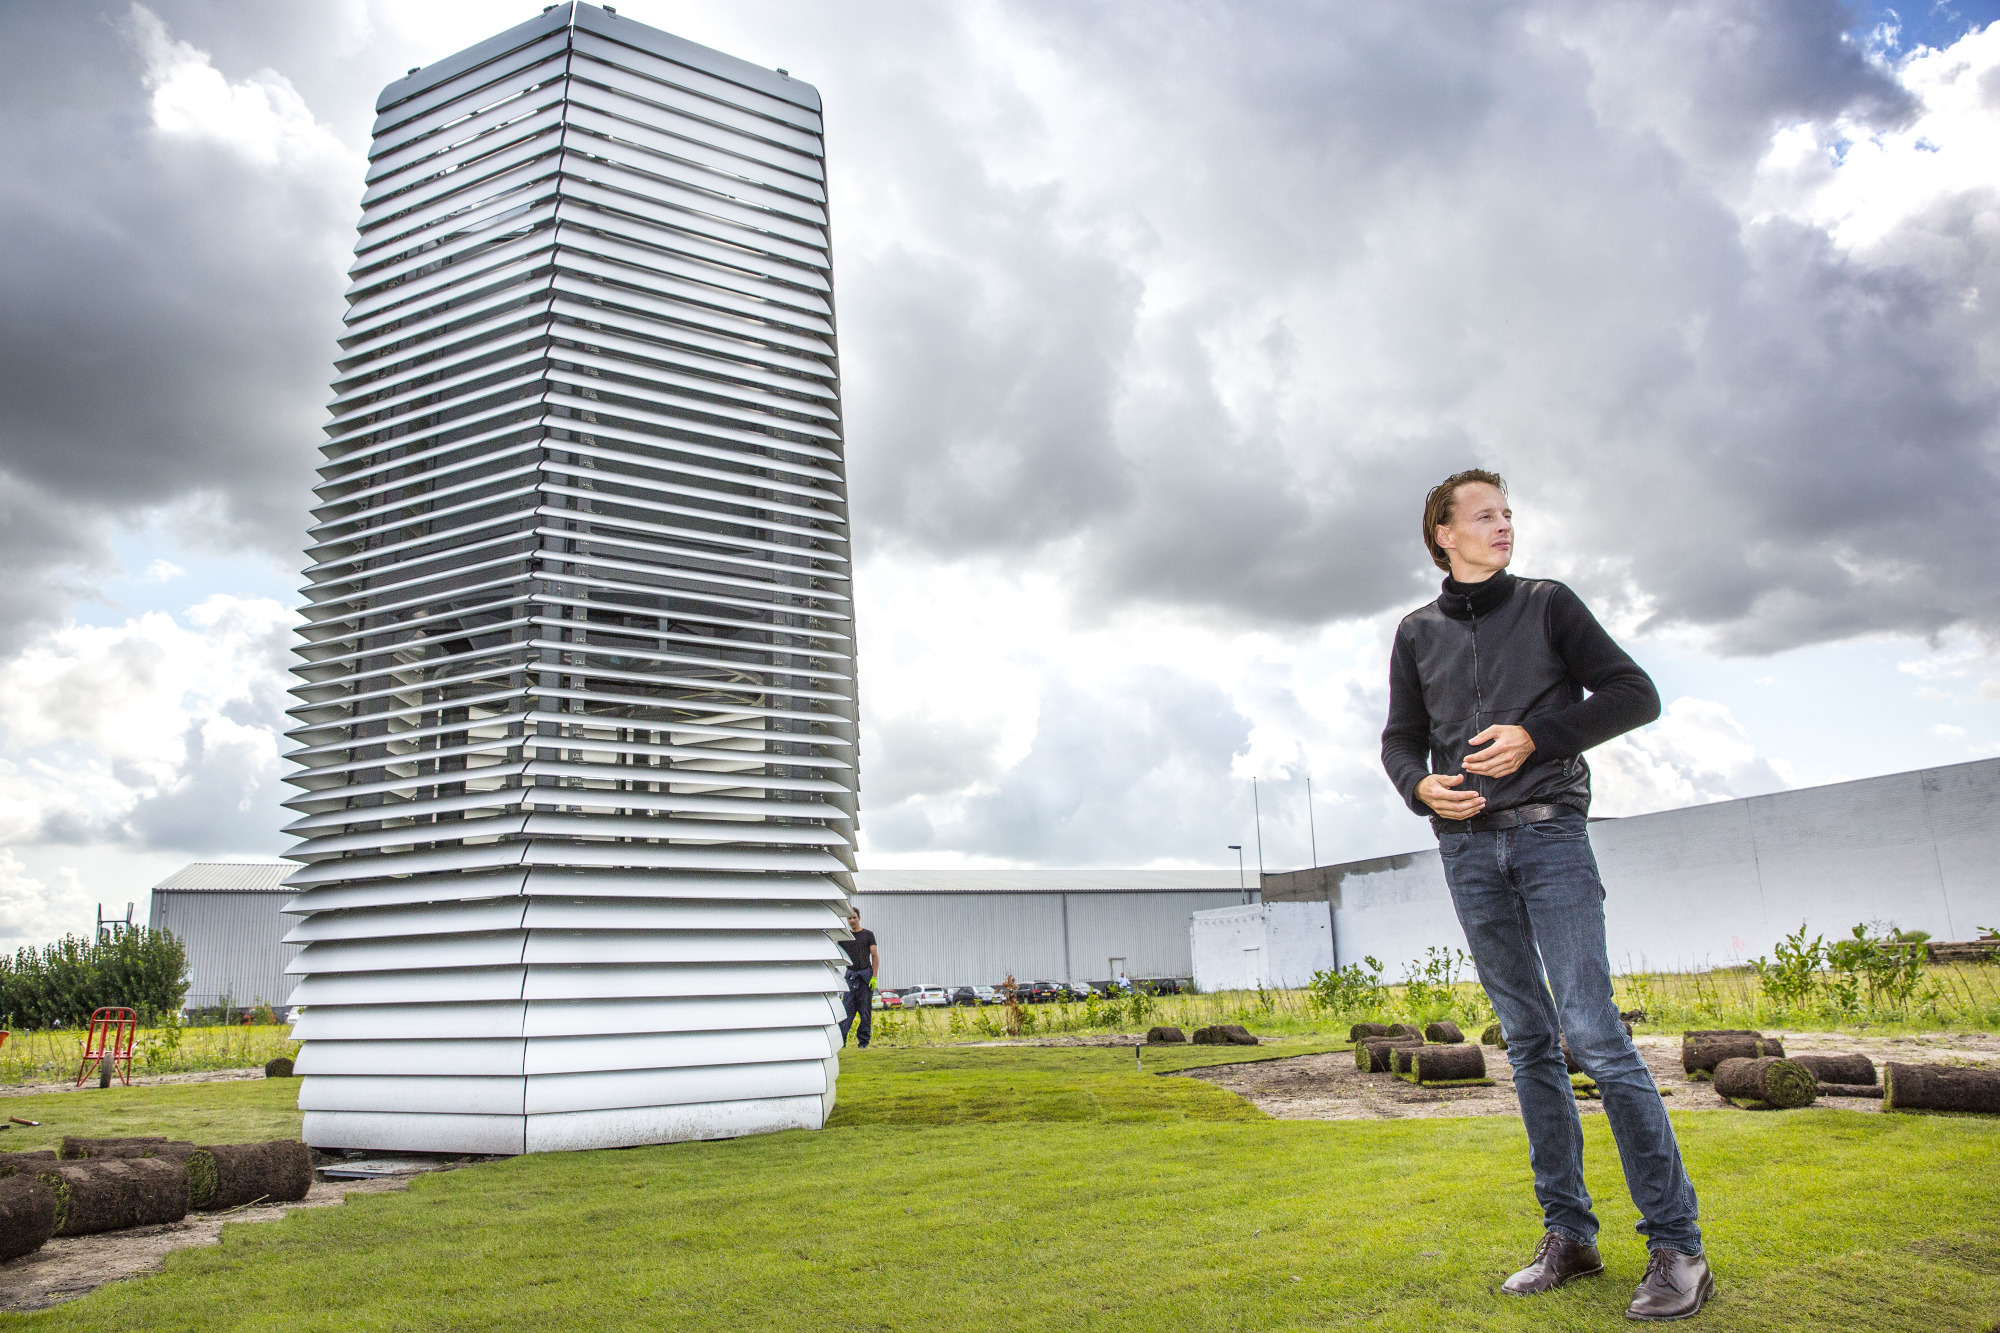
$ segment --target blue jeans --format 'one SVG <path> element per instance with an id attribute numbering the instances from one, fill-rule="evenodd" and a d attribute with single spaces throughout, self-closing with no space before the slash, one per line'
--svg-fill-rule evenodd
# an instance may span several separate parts
<path id="1" fill-rule="evenodd" d="M 1604 892 L 1582 814 L 1502 830 L 1438 835 L 1444 871 L 1480 980 L 1500 1020 L 1529 1143 L 1536 1196 L 1544 1209 L 1545 1227 L 1581 1244 L 1594 1244 L 1599 1227 L 1583 1177 L 1581 1124 L 1559 1040 L 1566 1033 L 1573 1055 L 1597 1084 L 1649 1247 L 1701 1254 L 1696 1198 L 1656 1085 L 1623 1026 L 1614 1003 L 1603 916 Z"/>
<path id="2" fill-rule="evenodd" d="M 844 1016 L 839 1025 L 844 1048 L 851 1026 L 858 1024 L 858 1046 L 864 1050 L 870 1045 L 872 1030 L 873 981 L 874 973 L 872 968 L 848 968 L 845 973 L 846 990 L 844 998 Z"/>

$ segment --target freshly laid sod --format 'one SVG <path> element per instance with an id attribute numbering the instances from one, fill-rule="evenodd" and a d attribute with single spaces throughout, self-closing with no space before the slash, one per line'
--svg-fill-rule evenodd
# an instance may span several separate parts
<path id="1" fill-rule="evenodd" d="M 1134 1077 L 1140 1066 L 1148 1074 L 1346 1049 L 1346 1043 L 1297 1039 L 1255 1047 L 1175 1045 L 1143 1048 L 1136 1063 L 1132 1047 L 903 1047 L 844 1054 L 833 1127 L 881 1124 L 928 1125 L 959 1123 L 1102 1121 L 1115 1123 L 1263 1119 L 1263 1114 L 1235 1094 L 1194 1079 Z"/>
<path id="2" fill-rule="evenodd" d="M 236 1143 L 299 1135 L 302 1117 L 296 1106 L 300 1085 L 297 1079 L 257 1080 L 83 1089 L 72 1092 L 0 1098 L 0 1119 L 13 1117 L 44 1122 L 39 1128 L 13 1124 L 0 1135 L 0 1151 L 59 1149 L 64 1135 L 105 1138 L 150 1135 L 207 1143 Z"/>
<path id="3" fill-rule="evenodd" d="M 94 1329 L 687 1329 L 1144 1330 L 1351 1328 L 1409 1330 L 1614 1328 L 1645 1261 L 1604 1120 L 1586 1119 L 1587 1164 L 1603 1221 L 1607 1275 L 1530 1302 L 1494 1295 L 1496 1282 L 1530 1253 L 1539 1233 L 1519 1124 L 1497 1117 L 1330 1123 L 1270 1120 L 1199 1080 L 1155 1078 L 1105 1050 L 998 1049 L 849 1053 L 834 1128 L 717 1143 L 520 1158 L 417 1180 L 407 1193 L 371 1195 L 275 1223 L 227 1228 L 222 1246 L 171 1255 L 163 1275 L 115 1284 L 44 1315 L 0 1317 L 0 1326 Z M 1720 1280 L 1702 1329 L 1985 1330 L 2000 1310 L 2000 1123 L 1972 1118 L 1874 1115 L 1818 1110 L 1676 1112 Z M 138 1091 L 213 1098 L 224 1117 L 271 1113 L 241 1100 L 251 1084 Z M 197 1108 L 185 1101 L 120 1129 L 215 1137 L 178 1119 Z M 1258 1050 L 1148 1054 L 1148 1070 L 1278 1053 Z"/>

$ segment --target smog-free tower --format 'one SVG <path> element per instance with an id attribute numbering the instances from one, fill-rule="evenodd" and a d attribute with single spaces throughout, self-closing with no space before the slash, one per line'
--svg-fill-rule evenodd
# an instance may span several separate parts
<path id="1" fill-rule="evenodd" d="M 584 4 L 568 4 L 393 83 L 380 96 L 309 553 L 309 587 L 295 715 L 295 941 L 305 1139 L 326 1147 L 508 1153 L 638 1144 L 822 1126 L 834 1100 L 845 893 L 851 888 L 857 783 L 846 493 L 819 98 L 813 87 Z"/>

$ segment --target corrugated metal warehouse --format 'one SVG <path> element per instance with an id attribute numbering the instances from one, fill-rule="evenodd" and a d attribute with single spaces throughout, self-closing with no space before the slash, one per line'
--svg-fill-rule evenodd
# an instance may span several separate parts
<path id="1" fill-rule="evenodd" d="M 226 1002 L 239 1007 L 284 1005 L 297 981 L 284 971 L 300 947 L 281 942 L 291 923 L 280 911 L 295 892 L 281 887 L 282 879 L 296 868 L 282 863 L 192 863 L 152 888 L 148 922 L 153 929 L 169 930 L 183 941 L 187 953 L 190 981 L 184 1008 L 212 1007 Z"/>
<path id="2" fill-rule="evenodd" d="M 1019 980 L 1102 981 L 1116 977 L 1192 977 L 1189 926 L 1194 911 L 1258 901 L 1257 890 L 1238 887 L 1235 870 L 951 870 L 865 870 L 856 875 L 855 903 L 880 940 L 883 986 L 996 984 L 1011 973 Z M 151 926 L 172 930 L 187 946 L 191 979 L 186 1006 L 284 1004 L 297 980 L 283 971 L 301 947 L 280 942 L 293 923 L 280 909 L 295 893 L 279 886 L 292 867 L 282 864 L 195 863 L 153 888 Z"/>
<path id="3" fill-rule="evenodd" d="M 1257 901 L 1257 890 L 1238 888 L 1236 870 L 950 870 L 865 870 L 854 876 L 863 924 L 879 936 L 882 986 L 997 984 L 1010 974 L 1019 981 L 1106 981 L 1122 971 L 1130 977 L 1192 977 L 1189 925 L 1194 911 Z"/>

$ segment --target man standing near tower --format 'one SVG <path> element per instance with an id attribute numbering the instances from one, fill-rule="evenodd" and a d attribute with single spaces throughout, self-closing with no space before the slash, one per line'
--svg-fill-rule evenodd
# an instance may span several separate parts
<path id="1" fill-rule="evenodd" d="M 1508 572 L 1514 533 L 1503 479 L 1478 468 L 1450 476 L 1427 495 L 1423 539 L 1446 579 L 1438 599 L 1405 617 L 1395 635 L 1382 758 L 1389 777 L 1413 812 L 1431 817 L 1453 901 L 1483 985 L 1500 1019 L 1529 1144 L 1535 1191 L 1544 1213 L 1545 1234 L 1532 1262 L 1502 1284 L 1507 1294 L 1533 1295 L 1603 1271 L 1595 1241 L 1598 1226 L 1583 1176 L 1581 1126 L 1561 1048 L 1562 1037 L 1599 1088 L 1651 1258 L 1626 1315 L 1639 1320 L 1676 1320 L 1697 1314 L 1713 1289 L 1697 1222 L 1697 1202 L 1657 1089 L 1614 1005 L 1604 925 L 1602 885 L 1586 831 L 1591 779 L 1582 752 L 1659 717 L 1660 703 L 1652 681 L 1608 635 L 1573 591 L 1558 582 L 1517 578 Z"/>
<path id="2" fill-rule="evenodd" d="M 865 1050 L 871 1043 L 874 982 L 879 968 L 879 950 L 874 932 L 861 926 L 859 908 L 851 908 L 846 923 L 852 937 L 839 945 L 847 956 L 845 1014 L 840 1026 L 844 1048 L 851 1025 L 858 1023 L 857 1046 Z"/>

